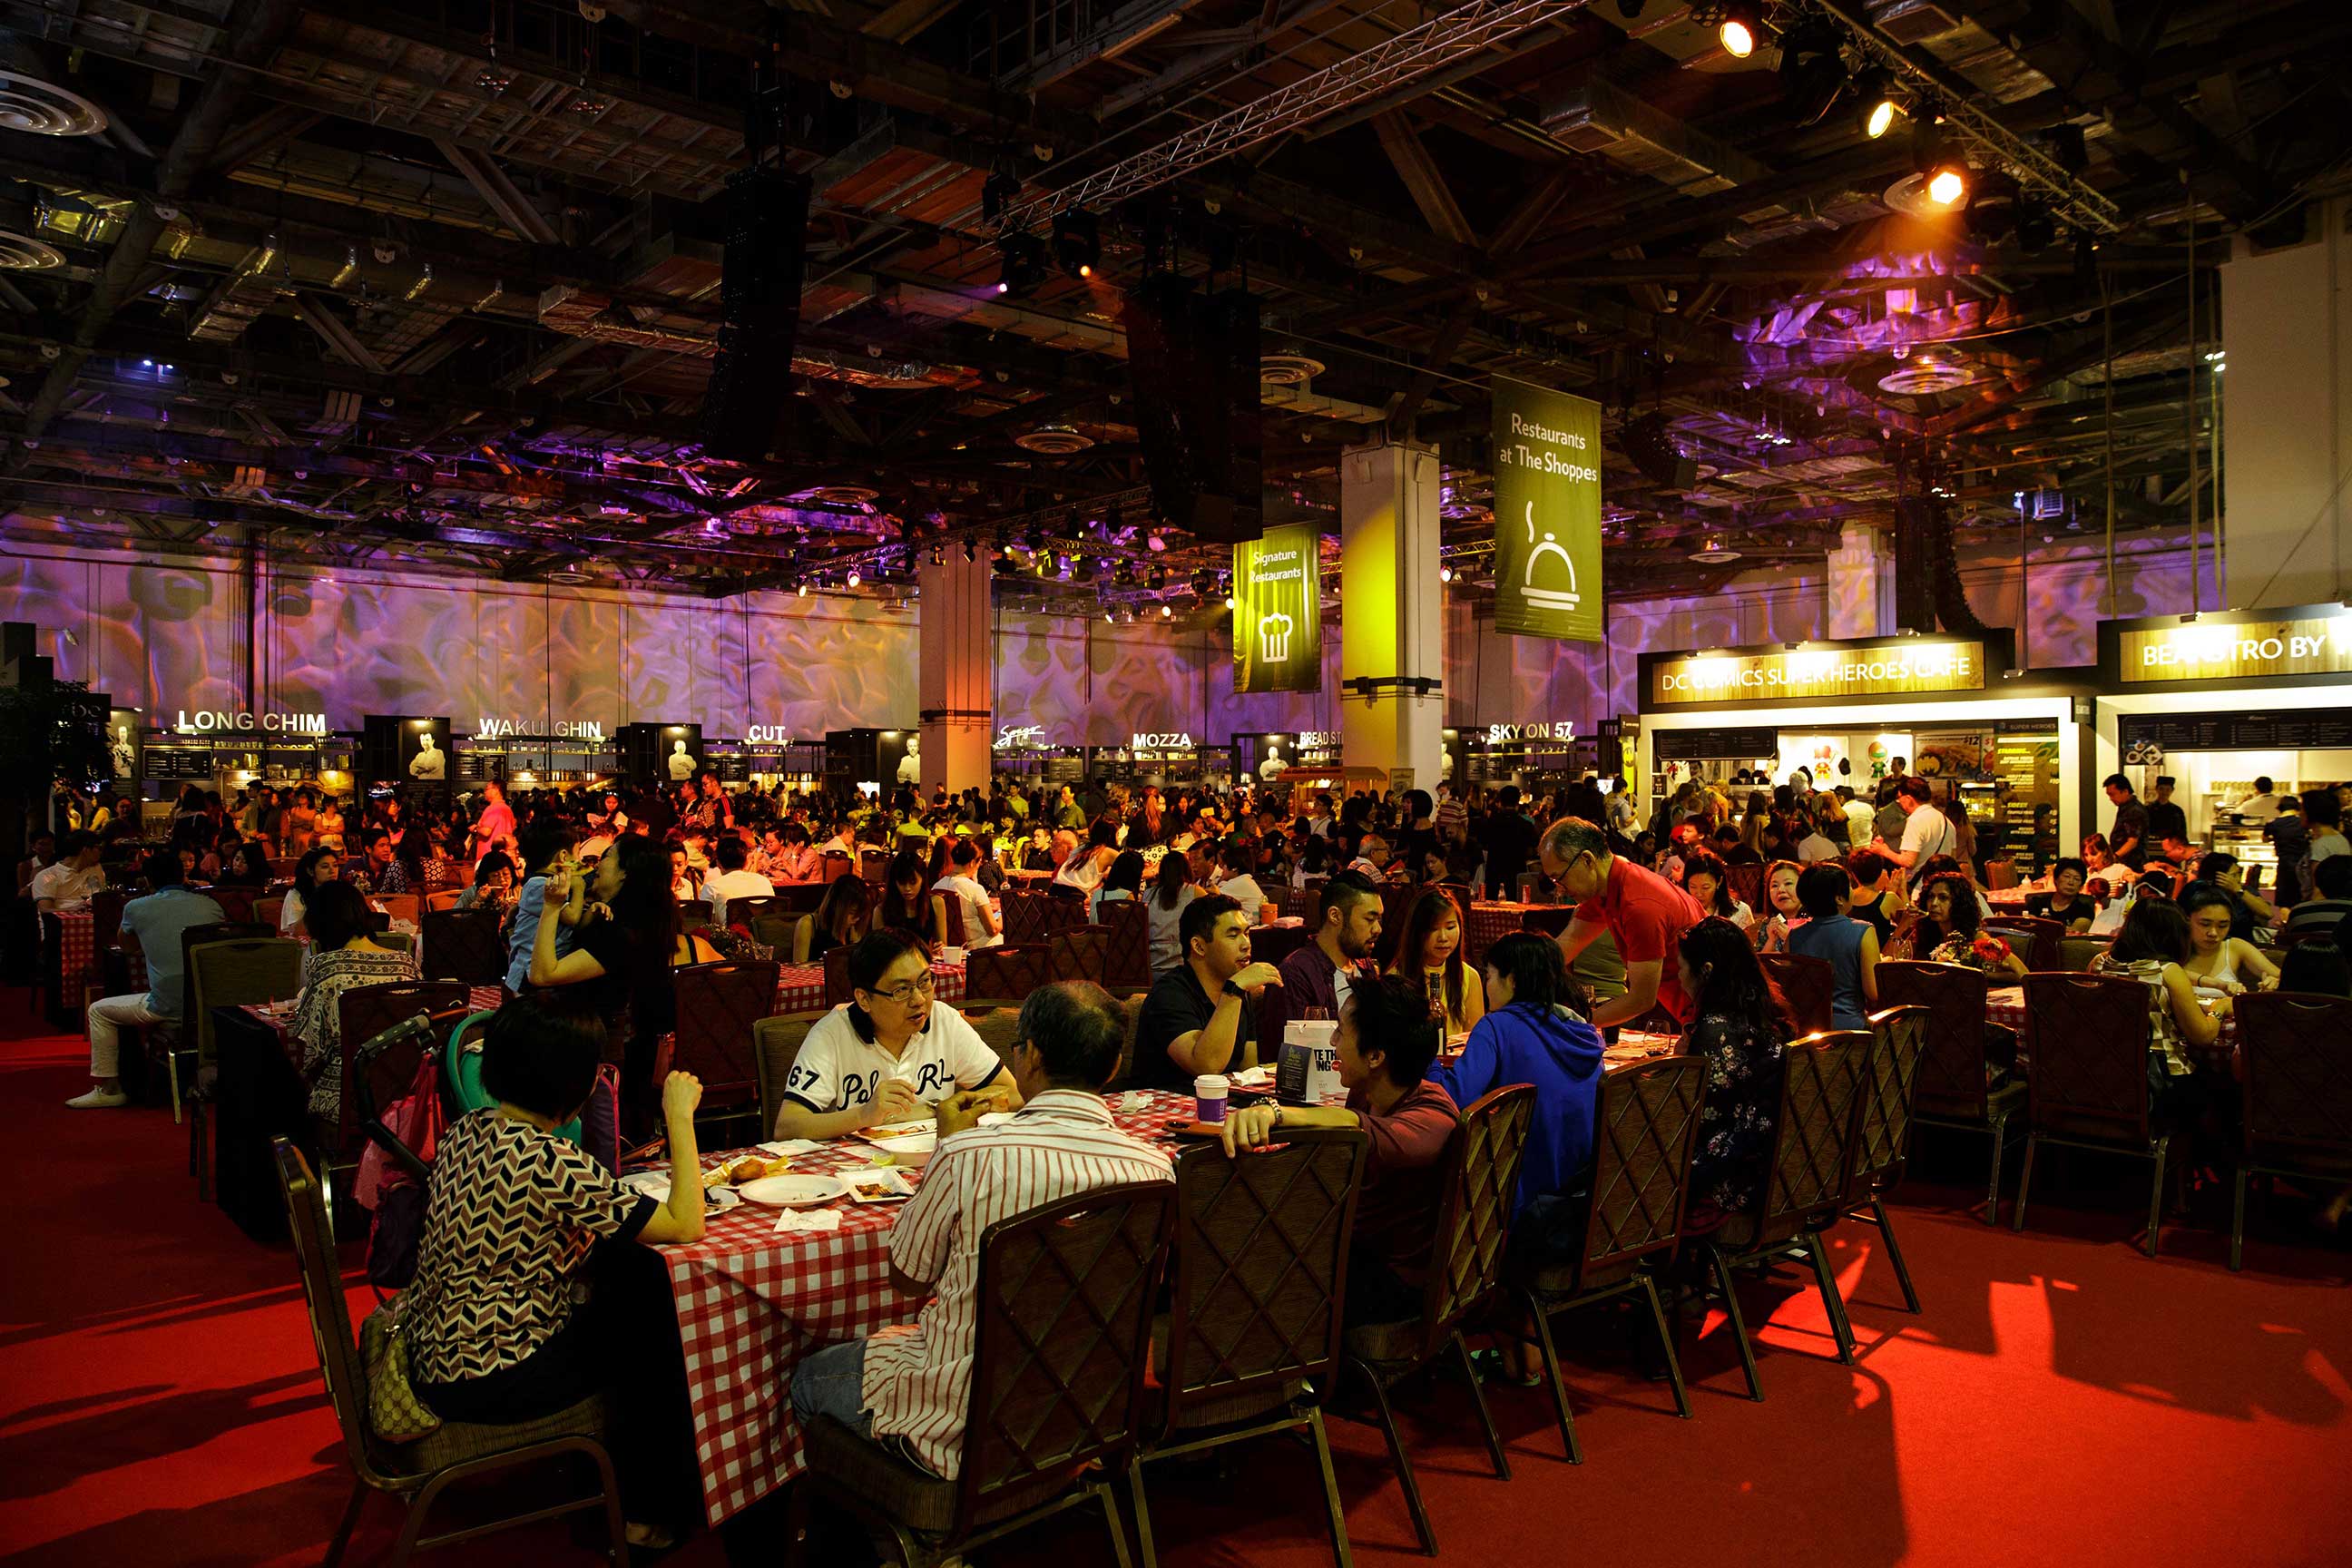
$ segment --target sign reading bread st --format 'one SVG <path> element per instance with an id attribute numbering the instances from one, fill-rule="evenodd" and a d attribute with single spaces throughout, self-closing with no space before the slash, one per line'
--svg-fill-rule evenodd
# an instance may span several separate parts
<path id="1" fill-rule="evenodd" d="M 1598 641 L 1603 631 L 1600 404 L 1589 399 L 1498 376 L 1492 378 L 1497 630 L 1517 635 Z"/>
<path id="2" fill-rule="evenodd" d="M 1318 531 L 1311 523 L 1268 529 L 1261 538 L 1234 545 L 1234 569 L 1235 689 L 1236 692 L 1319 691 L 1322 675 Z"/>

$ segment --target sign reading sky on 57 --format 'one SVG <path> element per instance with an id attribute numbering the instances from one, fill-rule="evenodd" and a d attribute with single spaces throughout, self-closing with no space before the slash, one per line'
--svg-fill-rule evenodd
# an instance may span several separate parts
<path id="1" fill-rule="evenodd" d="M 1589 399 L 1498 376 L 1492 379 L 1497 629 L 1516 635 L 1597 642 L 1602 636 L 1600 404 Z"/>
<path id="2" fill-rule="evenodd" d="M 1236 692 L 1317 691 L 1322 680 L 1318 531 L 1312 524 L 1294 524 L 1266 530 L 1262 539 L 1234 544 L 1234 566 L 1235 686 Z"/>

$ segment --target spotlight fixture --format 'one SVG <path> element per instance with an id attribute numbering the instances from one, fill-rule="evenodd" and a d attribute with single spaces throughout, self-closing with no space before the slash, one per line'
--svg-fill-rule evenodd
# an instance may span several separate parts
<path id="1" fill-rule="evenodd" d="M 1160 613 L 1163 618 L 1172 618 L 1173 611 L 1172 606 L 1163 602 L 1160 607 Z"/>
<path id="2" fill-rule="evenodd" d="M 1103 612 L 1103 618 L 1107 624 L 1116 624 L 1116 616 L 1113 608 L 1106 606 Z"/>
<path id="3" fill-rule="evenodd" d="M 1011 204 L 1019 196 L 1020 181 L 1009 172 L 1001 169 L 989 175 L 983 184 L 982 195 L 982 216 L 985 220 L 992 223 L 998 221 Z"/>
<path id="4" fill-rule="evenodd" d="M 809 595 L 809 583 L 804 577 L 797 584 L 797 596 L 804 598 Z"/>
<path id="5" fill-rule="evenodd" d="M 1810 127 L 1825 118 L 1847 85 L 1848 74 L 1841 51 L 1841 36 L 1823 20 L 1814 17 L 1791 26 L 1781 35 L 1780 73 L 1783 96 L 1793 108 L 1801 123 Z"/>
<path id="6" fill-rule="evenodd" d="M 1023 297 L 1034 290 L 1045 277 L 1044 247 L 1034 235 L 1015 233 L 1003 236 L 999 242 L 1002 257 L 1002 270 L 993 291 L 1000 297 Z"/>
<path id="7" fill-rule="evenodd" d="M 1737 59 L 1746 59 L 1752 56 L 1763 34 L 1760 0 L 1724 0 L 1719 9 L 1717 27 L 1719 44 L 1727 54 Z"/>
<path id="8" fill-rule="evenodd" d="M 1897 119 L 1908 111 L 1906 101 L 1894 83 L 1892 77 L 1883 68 L 1865 72 L 1857 81 L 1860 128 L 1869 140 L 1881 140 L 1892 130 Z"/>
<path id="9" fill-rule="evenodd" d="M 854 589 L 859 586 L 861 582 L 861 574 L 857 569 L 852 568 L 846 575 L 845 581 L 847 586 Z"/>
<path id="10" fill-rule="evenodd" d="M 1230 591 L 1223 595 L 1223 607 L 1229 611 L 1235 609 L 1237 605 L 1236 598 Z M 1640 0 L 1633 0 L 1638 6 Z M 1621 0 L 1621 5 L 1625 1 Z"/>
<path id="11" fill-rule="evenodd" d="M 1928 175 L 1926 188 L 1930 200 L 1939 206 L 1953 207 L 1963 201 L 1968 192 L 1968 180 L 1965 166 L 1955 158 L 1941 161 Z"/>
<path id="12" fill-rule="evenodd" d="M 1099 226 L 1096 215 L 1082 208 L 1072 207 L 1056 214 L 1053 220 L 1051 244 L 1055 263 L 1067 276 L 1082 279 L 1091 278 L 1100 258 Z"/>
<path id="13" fill-rule="evenodd" d="M 1450 584 L 1454 576 L 1453 569 L 1448 565 L 1441 564 L 1438 572 L 1438 575 L 1442 584 Z"/>

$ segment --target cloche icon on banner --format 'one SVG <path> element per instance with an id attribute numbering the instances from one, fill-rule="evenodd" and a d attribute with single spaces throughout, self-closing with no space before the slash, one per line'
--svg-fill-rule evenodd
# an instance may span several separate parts
<path id="1" fill-rule="evenodd" d="M 1283 612 L 1277 611 L 1259 619 L 1258 629 L 1262 660 L 1271 665 L 1287 661 L 1290 656 L 1290 645 L 1295 624 L 1292 617 Z"/>
<path id="2" fill-rule="evenodd" d="M 1523 591 L 1525 599 L 1543 610 L 1573 611 L 1581 603 L 1573 560 L 1550 530 L 1539 531 L 1533 515 L 1534 504 L 1531 500 L 1526 504 L 1525 521 L 1530 549 L 1523 568 Z M 1537 565 L 1547 555 L 1556 557 L 1568 576 L 1565 589 L 1536 586 Z"/>

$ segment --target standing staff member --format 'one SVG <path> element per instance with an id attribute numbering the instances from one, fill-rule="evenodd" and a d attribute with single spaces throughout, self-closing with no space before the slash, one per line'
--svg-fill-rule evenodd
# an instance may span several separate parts
<path id="1" fill-rule="evenodd" d="M 1570 963 L 1605 931 L 1613 941 L 1625 964 L 1625 993 L 1595 1005 L 1591 1024 L 1603 1028 L 1629 1022 L 1661 1004 L 1680 1023 L 1689 1022 L 1692 1004 L 1667 962 L 1683 933 L 1705 916 L 1695 899 L 1664 879 L 1612 853 L 1603 829 L 1581 818 L 1567 817 L 1553 823 L 1539 839 L 1538 857 L 1543 869 L 1576 904 L 1573 919 L 1559 941 L 1564 959 Z"/>
<path id="2" fill-rule="evenodd" d="M 1907 886 L 1916 888 L 1924 878 L 1927 862 L 1936 857 L 1957 853 L 1957 839 L 1949 820 L 1931 802 L 1931 788 L 1924 778 L 1906 776 L 1897 784 L 1894 803 L 1904 816 L 1900 847 L 1888 844 L 1883 837 L 1873 841 L 1872 848 L 1903 869 Z"/>

